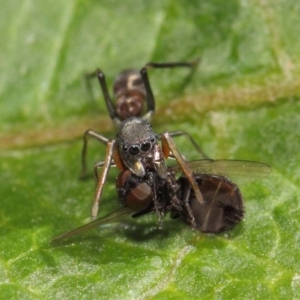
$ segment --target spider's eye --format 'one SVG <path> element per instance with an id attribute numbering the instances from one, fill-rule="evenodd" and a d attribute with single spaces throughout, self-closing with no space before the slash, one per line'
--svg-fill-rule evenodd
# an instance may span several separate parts
<path id="1" fill-rule="evenodd" d="M 127 152 L 128 148 L 126 145 L 123 145 L 122 147 L 122 151 L 125 152 Z"/>
<path id="2" fill-rule="evenodd" d="M 155 138 L 153 137 L 150 138 L 151 143 L 154 143 L 155 142 Z"/>
<path id="3" fill-rule="evenodd" d="M 129 153 L 132 155 L 137 155 L 140 151 L 139 147 L 135 145 L 131 146 L 129 149 Z"/>
<path id="4" fill-rule="evenodd" d="M 152 145 L 148 142 L 143 142 L 141 146 L 141 150 L 145 152 L 149 150 L 151 146 Z"/>

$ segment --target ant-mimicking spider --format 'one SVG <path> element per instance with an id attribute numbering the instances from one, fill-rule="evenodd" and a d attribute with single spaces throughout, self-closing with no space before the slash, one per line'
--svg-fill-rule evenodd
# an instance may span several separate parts
<path id="1" fill-rule="evenodd" d="M 138 117 L 149 123 L 151 120 L 155 110 L 155 101 L 148 75 L 148 69 L 153 68 L 170 68 L 183 67 L 194 68 L 199 64 L 199 59 L 189 62 L 179 62 L 159 63 L 149 62 L 139 71 L 130 69 L 122 72 L 118 75 L 114 83 L 113 88 L 114 94 L 116 99 L 115 104 L 109 94 L 104 72 L 99 69 L 92 73 L 87 74 L 87 79 L 89 79 L 96 76 L 98 78 L 102 91 L 107 109 L 110 116 L 118 129 L 121 126 L 122 122 L 131 117 Z M 86 157 L 87 153 L 88 139 L 90 137 L 94 138 L 104 143 L 108 143 L 108 139 L 107 139 L 93 130 L 90 129 L 85 132 L 83 137 L 84 141 L 82 152 L 82 166 L 80 176 L 81 180 L 86 177 L 87 169 Z M 209 158 L 202 150 L 194 140 L 190 134 L 185 131 L 173 131 L 169 133 L 172 137 L 185 136 L 197 151 L 204 158 Z M 147 107 L 145 113 L 143 107 L 145 103 Z M 157 133 L 156 138 L 161 137 Z"/>

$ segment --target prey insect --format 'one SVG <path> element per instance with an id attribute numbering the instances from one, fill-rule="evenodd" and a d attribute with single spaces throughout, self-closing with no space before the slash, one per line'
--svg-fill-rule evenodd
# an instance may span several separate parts
<path id="1" fill-rule="evenodd" d="M 115 124 L 118 129 L 121 126 L 122 122 L 133 117 L 137 117 L 149 123 L 150 122 L 155 110 L 155 101 L 148 75 L 148 70 L 152 68 L 170 68 L 185 67 L 193 69 L 198 65 L 200 59 L 189 62 L 180 62 L 158 63 L 151 62 L 146 64 L 140 71 L 130 69 L 122 72 L 117 76 L 113 86 L 114 95 L 116 99 L 115 104 L 114 102 L 109 94 L 104 72 L 102 70 L 98 69 L 94 72 L 87 75 L 88 78 L 97 77 L 99 81 L 107 109 L 111 119 Z M 84 134 L 84 143 L 82 153 L 82 165 L 80 178 L 85 178 L 87 173 L 87 164 L 86 160 L 88 143 L 88 139 L 91 137 L 99 140 L 99 134 L 89 128 Z M 185 136 L 193 146 L 197 152 L 201 154 L 203 158 L 208 158 L 208 157 L 189 134 L 184 131 L 175 131 L 171 133 L 172 137 Z M 103 137 L 102 140 L 104 143 L 109 141 Z M 156 135 L 156 138 L 160 139 L 160 135 Z M 146 110 L 144 107 L 146 104 Z"/>
<path id="2" fill-rule="evenodd" d="M 171 191 L 158 177 L 157 190 L 159 197 L 158 201 L 164 208 L 164 214 L 170 212 L 172 218 L 177 218 L 179 217 L 193 228 L 202 232 L 217 233 L 231 229 L 234 226 L 243 218 L 244 210 L 243 198 L 238 186 L 229 179 L 226 175 L 233 177 L 242 177 L 258 179 L 267 176 L 271 172 L 271 168 L 267 165 L 259 162 L 236 160 L 203 160 L 187 162 L 187 164 L 190 169 L 202 195 L 203 202 L 198 201 L 187 177 L 183 174 L 176 180 L 176 174 L 181 171 L 178 166 L 172 167 L 168 167 L 168 175 L 173 178 L 176 183 Z M 136 185 L 136 179 L 134 174 L 129 174 L 126 170 L 123 175 L 121 172 L 117 181 L 117 190 L 121 205 L 128 207 L 128 203 L 136 203 L 141 201 L 147 203 L 147 208 L 131 216 L 135 218 L 151 212 L 155 212 L 155 206 L 153 202 L 149 205 L 148 202 L 152 195 L 146 185 L 151 185 L 151 179 L 140 180 Z"/>
<path id="3" fill-rule="evenodd" d="M 171 218 L 175 219 L 179 218 L 196 230 L 207 233 L 218 233 L 229 230 L 241 221 L 244 215 L 244 203 L 242 195 L 238 186 L 226 177 L 228 176 L 253 178 L 256 179 L 263 178 L 271 173 L 271 169 L 267 164 L 251 161 L 229 160 L 209 160 L 205 159 L 188 162 L 186 163 L 189 169 L 193 172 L 193 176 L 200 191 L 203 201 L 202 203 L 198 200 L 188 178 L 183 174 L 176 180 L 176 175 L 181 168 L 177 166 L 167 168 L 167 175 L 172 178 L 173 186 L 169 185 L 162 179 L 150 170 L 148 176 L 140 178 L 128 170 L 123 170 L 120 174 L 117 180 L 117 189 L 120 203 L 123 207 L 106 216 L 95 220 L 78 228 L 63 234 L 54 239 L 53 242 L 61 240 L 87 231 L 93 228 L 109 223 L 117 222 L 123 217 L 130 215 L 134 218 L 140 217 L 146 214 L 156 212 L 156 208 L 151 187 L 156 181 L 156 189 L 155 193 L 161 210 L 165 214 L 170 213 Z"/>
<path id="4" fill-rule="evenodd" d="M 243 219 L 244 213 L 244 204 L 243 197 L 239 188 L 236 184 L 227 177 L 234 178 L 246 178 L 247 180 L 262 179 L 270 174 L 271 168 L 266 164 L 252 161 L 232 160 L 199 160 L 188 163 L 189 167 L 194 173 L 194 177 L 201 192 L 204 200 L 204 204 L 200 204 L 197 200 L 189 183 L 184 175 L 178 178 L 177 182 L 179 186 L 177 195 L 181 202 L 182 209 L 171 209 L 171 218 L 180 218 L 186 223 L 198 231 L 208 233 L 219 233 L 229 230 L 239 223 Z"/>

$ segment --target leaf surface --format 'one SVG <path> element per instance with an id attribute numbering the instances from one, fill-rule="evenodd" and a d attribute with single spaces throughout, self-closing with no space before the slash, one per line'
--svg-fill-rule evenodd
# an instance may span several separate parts
<path id="1" fill-rule="evenodd" d="M 292 0 L 279 1 L 149 1 L 48 1 L 14 1 L 1 1 L 0 22 L 0 69 L 0 171 L 1 186 L 0 239 L 0 296 L 4 299 L 295 299 L 300 295 L 300 211 L 299 207 L 300 153 L 299 51 L 300 46 L 298 22 L 300 14 L 300 4 Z M 150 78 L 156 100 L 157 109 L 153 121 L 154 131 L 186 130 L 213 159 L 237 159 L 261 161 L 272 166 L 272 173 L 268 178 L 240 186 L 245 199 L 246 219 L 230 232 L 218 235 L 207 235 L 197 232 L 176 220 L 166 219 L 163 230 L 156 229 L 156 216 L 126 221 L 89 232 L 53 248 L 48 243 L 53 237 L 88 222 L 90 206 L 94 193 L 94 180 L 78 181 L 83 132 L 90 127 L 110 138 L 115 136 L 115 129 L 106 111 L 98 83 L 94 79 L 89 92 L 83 75 L 100 67 L 105 72 L 110 88 L 117 73 L 126 68 L 141 68 L 147 62 L 189 61 L 199 57 L 201 61 L 195 73 L 185 69 L 150 70 Z M 114 184 L 117 171 L 111 170 L 100 206 L 100 214 L 105 215 L 119 207 Z M 103 159 L 105 152 L 104 146 L 91 141 L 88 156 L 89 169 L 92 173 L 92 164 Z M 175 140 L 181 152 L 189 159 L 196 159 L 200 156 L 183 137 Z"/>

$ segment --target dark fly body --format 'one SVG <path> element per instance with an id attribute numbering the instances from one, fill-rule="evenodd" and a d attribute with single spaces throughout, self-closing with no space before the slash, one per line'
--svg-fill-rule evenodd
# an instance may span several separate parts
<path id="1" fill-rule="evenodd" d="M 52 241 L 58 241 L 84 232 L 98 226 L 108 223 L 116 222 L 122 217 L 131 215 L 134 219 L 150 213 L 160 213 L 162 217 L 169 213 L 172 219 L 179 219 L 186 223 L 194 229 L 206 233 L 220 233 L 231 229 L 243 219 L 244 213 L 244 201 L 239 187 L 228 178 L 229 175 L 259 179 L 264 178 L 270 174 L 271 169 L 268 165 L 259 162 L 235 160 L 212 160 L 204 159 L 188 162 L 187 165 L 192 173 L 198 188 L 201 194 L 202 201 L 197 198 L 190 182 L 185 174 L 183 174 L 177 178 L 176 175 L 180 169 L 178 166 L 167 168 L 167 175 L 169 183 L 164 179 L 158 176 L 154 169 L 147 169 L 145 176 L 141 177 L 137 176 L 127 169 L 122 171 L 117 178 L 116 186 L 120 203 L 122 207 L 106 216 L 95 220 L 83 226 L 61 235 Z M 162 222 L 159 222 L 159 226 L 162 227 Z"/>

